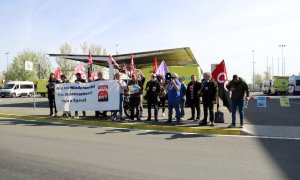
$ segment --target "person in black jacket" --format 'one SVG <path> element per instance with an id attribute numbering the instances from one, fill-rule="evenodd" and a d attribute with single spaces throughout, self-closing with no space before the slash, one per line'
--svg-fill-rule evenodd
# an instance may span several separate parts
<path id="1" fill-rule="evenodd" d="M 203 74 L 204 78 L 201 84 L 201 94 L 202 98 L 204 115 L 204 119 L 198 124 L 201 126 L 205 126 L 207 125 L 208 111 L 209 109 L 209 117 L 211 125 L 212 126 L 214 126 L 214 103 L 215 103 L 218 92 L 218 87 L 217 83 L 213 80 L 212 79 L 211 73 L 207 72 Z"/>
<path id="2" fill-rule="evenodd" d="M 243 126 L 244 108 L 244 102 L 245 92 L 246 94 L 247 99 L 249 99 L 249 89 L 247 83 L 241 78 L 237 76 L 239 75 L 233 75 L 233 79 L 231 80 L 227 86 L 227 89 L 231 91 L 232 110 L 232 124 L 227 127 L 232 128 L 234 128 L 236 125 L 236 112 L 237 108 L 239 109 L 240 119 L 240 128 L 244 127 Z"/>
<path id="3" fill-rule="evenodd" d="M 195 108 L 197 112 L 196 120 L 200 120 L 200 92 L 201 84 L 196 80 L 196 76 L 194 75 L 192 75 L 191 78 L 192 81 L 189 83 L 188 84 L 186 94 L 187 102 L 188 104 L 191 108 L 191 113 L 192 117 L 187 120 L 195 120 Z"/>
<path id="4" fill-rule="evenodd" d="M 153 104 L 154 110 L 154 117 L 156 122 L 158 122 L 158 102 L 160 90 L 160 83 L 158 82 L 156 74 L 152 73 L 151 76 L 151 80 L 147 82 L 146 87 L 147 94 L 147 98 L 148 116 L 147 121 L 151 121 L 151 108 Z"/>
<path id="5" fill-rule="evenodd" d="M 49 105 L 50 109 L 50 113 L 49 116 L 54 117 L 58 116 L 57 115 L 57 111 L 55 101 L 55 87 L 56 83 L 60 83 L 58 82 L 60 81 L 56 80 L 54 73 L 51 73 L 49 77 L 49 79 L 47 85 L 46 84 L 47 89 Z M 54 109 L 54 114 L 53 111 L 53 107 Z"/>

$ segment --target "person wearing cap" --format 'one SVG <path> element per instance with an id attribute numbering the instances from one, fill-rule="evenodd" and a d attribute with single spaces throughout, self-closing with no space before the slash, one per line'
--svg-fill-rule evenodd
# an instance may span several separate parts
<path id="1" fill-rule="evenodd" d="M 158 110 L 157 105 L 158 107 L 158 102 L 160 90 L 160 84 L 157 79 L 157 77 L 155 73 L 152 73 L 151 76 L 151 80 L 147 82 L 146 86 L 147 96 L 147 100 L 148 116 L 147 121 L 151 121 L 151 108 L 153 105 L 154 109 L 154 117 L 156 122 L 158 122 Z"/>
<path id="2" fill-rule="evenodd" d="M 203 105 L 204 119 L 200 122 L 199 123 L 200 126 L 206 126 L 207 124 L 208 112 L 209 110 L 209 114 L 210 126 L 214 126 L 214 104 L 216 100 L 218 93 L 218 86 L 216 82 L 212 79 L 212 77 L 211 73 L 207 72 L 205 72 L 203 76 L 204 78 L 201 83 L 201 94 Z"/>
<path id="3" fill-rule="evenodd" d="M 83 76 L 79 73 L 76 73 L 76 78 L 75 83 L 86 83 L 86 80 L 81 77 Z M 78 111 L 75 111 L 75 115 L 74 118 L 79 119 Z M 83 117 L 84 118 L 86 118 L 86 111 L 82 111 Z"/>
<path id="4" fill-rule="evenodd" d="M 176 114 L 176 119 L 177 123 L 180 123 L 181 118 L 180 115 L 180 94 L 181 84 L 178 79 L 178 75 L 176 73 L 172 73 L 171 76 L 171 80 L 167 82 L 166 87 L 167 85 L 168 93 L 168 119 L 167 123 L 172 123 L 172 113 L 174 107 Z"/>
<path id="5" fill-rule="evenodd" d="M 237 108 L 239 109 L 240 119 L 240 128 L 243 128 L 244 109 L 244 105 L 245 95 L 246 93 L 246 98 L 249 99 L 249 89 L 247 84 L 242 78 L 237 75 L 233 75 L 233 77 L 232 81 L 230 81 L 226 87 L 227 87 L 227 89 L 231 91 L 232 110 L 232 124 L 227 127 L 232 128 L 236 127 L 236 112 Z"/>
<path id="6" fill-rule="evenodd" d="M 195 108 L 196 110 L 196 120 L 200 120 L 200 93 L 201 85 L 197 80 L 195 75 L 192 75 L 191 78 L 191 82 L 188 83 L 186 96 L 187 98 L 187 102 L 188 104 L 191 108 L 191 117 L 187 120 L 195 120 Z"/>

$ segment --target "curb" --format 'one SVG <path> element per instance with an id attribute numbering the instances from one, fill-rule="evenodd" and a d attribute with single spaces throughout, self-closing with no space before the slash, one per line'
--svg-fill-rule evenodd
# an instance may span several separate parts
<path id="1" fill-rule="evenodd" d="M 84 120 L 73 119 L 55 118 L 43 117 L 24 115 L 12 114 L 8 114 L 0 113 L 0 117 L 20 119 L 29 120 L 33 120 L 41 122 L 54 122 L 68 124 L 90 125 L 91 126 L 113 127 L 118 128 L 136 129 L 145 130 L 150 130 L 170 132 L 194 133 L 201 134 L 208 134 L 231 135 L 249 135 L 249 134 L 238 128 L 227 128 L 199 127 L 183 127 L 174 125 L 174 126 L 155 125 L 143 124 L 131 122 L 107 122 L 91 120 L 86 119 Z"/>

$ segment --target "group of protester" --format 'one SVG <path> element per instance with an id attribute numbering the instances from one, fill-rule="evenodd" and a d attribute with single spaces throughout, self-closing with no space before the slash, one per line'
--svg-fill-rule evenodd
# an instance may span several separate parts
<path id="1" fill-rule="evenodd" d="M 125 94 L 129 96 L 130 118 L 132 121 L 135 119 L 140 122 L 143 115 L 143 99 L 147 100 L 147 105 L 148 113 L 146 121 L 151 121 L 153 117 L 155 122 L 158 122 L 158 115 L 159 109 L 161 109 L 163 118 L 165 115 L 165 111 L 166 99 L 168 102 L 168 115 L 166 123 L 172 123 L 173 115 L 173 109 L 175 109 L 175 113 L 176 123 L 180 124 L 185 118 L 185 109 L 186 103 L 191 109 L 191 117 L 187 119 L 190 120 L 199 121 L 199 126 L 205 126 L 207 125 L 214 126 L 214 107 L 218 94 L 218 84 L 212 79 L 212 75 L 208 72 L 204 73 L 202 81 L 198 81 L 195 75 L 191 75 L 191 81 L 186 85 L 182 76 L 179 77 L 176 73 L 169 74 L 164 77 L 153 73 L 151 75 L 151 80 L 146 83 L 145 90 L 144 88 L 145 78 L 142 74 L 138 73 L 132 75 L 129 81 L 121 80 L 121 75 L 119 72 L 115 74 L 114 78 L 118 83 L 120 92 L 119 110 L 115 111 L 112 111 L 112 120 L 117 120 L 118 116 L 117 115 L 119 111 L 119 120 L 124 121 L 123 109 L 124 97 Z M 241 127 L 243 126 L 243 100 L 245 92 L 247 93 L 247 97 L 249 97 L 248 85 L 240 78 L 235 74 L 232 81 L 226 86 L 232 93 L 232 124 L 228 127 L 236 127 L 235 118 L 236 110 L 239 108 Z M 55 104 L 55 93 L 54 88 L 56 83 L 67 83 L 69 82 L 64 75 L 61 75 L 60 80 L 55 79 L 54 74 L 51 72 L 47 85 L 50 110 L 50 116 L 57 116 L 57 112 Z M 81 74 L 77 72 L 75 83 L 84 83 L 88 81 L 82 79 Z M 202 98 L 204 117 L 200 122 L 200 98 Z M 102 116 L 107 119 L 107 112 L 96 111 L 95 114 L 96 118 Z M 102 72 L 98 72 L 98 78 L 94 81 L 99 81 L 104 80 Z M 69 112 L 63 112 L 63 117 L 71 117 L 71 113 Z M 86 118 L 86 112 L 82 111 L 83 118 Z M 77 110 L 75 114 L 74 118 L 79 118 Z M 143 96 L 143 91 L 146 91 L 144 98 Z M 152 108 L 154 111 L 154 116 L 152 114 Z M 210 122 L 208 125 L 208 116 Z"/>

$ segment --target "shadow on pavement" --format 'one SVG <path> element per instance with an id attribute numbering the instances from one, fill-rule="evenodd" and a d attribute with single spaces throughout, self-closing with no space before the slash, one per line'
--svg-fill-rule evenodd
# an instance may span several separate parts
<path id="1" fill-rule="evenodd" d="M 61 126 L 76 127 L 81 125 L 71 124 L 55 123 L 52 122 L 48 123 L 50 122 L 33 121 L 23 120 L 17 119 L 19 120 L 11 119 L 1 119 L 0 121 L 2 125 L 16 125 L 33 126 Z"/>
<path id="2" fill-rule="evenodd" d="M 290 100 L 290 107 L 280 107 L 280 99 L 273 99 L 271 100 L 267 100 L 267 107 L 263 108 L 257 108 L 257 100 L 250 100 L 248 107 L 245 112 L 245 116 L 246 123 L 253 125 L 278 126 L 290 126 L 295 127 L 300 126 L 299 115 L 300 104 L 300 100 Z M 300 148 L 300 141 L 288 139 L 266 139 L 262 138 L 259 139 L 261 146 L 269 155 L 277 166 L 280 167 L 281 171 L 286 175 L 286 179 L 299 179 L 298 174 L 300 171 L 300 155 L 298 151 Z M 239 123 L 239 115 L 237 111 L 237 123 Z M 272 134 L 269 135 L 272 136 Z"/>
<path id="3" fill-rule="evenodd" d="M 191 138 L 208 137 L 212 137 L 212 136 L 200 134 L 183 134 L 177 133 L 167 132 L 151 131 L 150 132 L 140 133 L 136 135 L 170 135 L 170 137 L 164 139 L 169 140 L 171 140 L 185 138 Z"/>
<path id="4" fill-rule="evenodd" d="M 101 135 L 105 134 L 118 133 L 123 133 L 135 131 L 137 130 L 129 129 L 107 129 L 109 130 L 105 130 L 105 132 L 99 133 L 95 133 Z"/>

